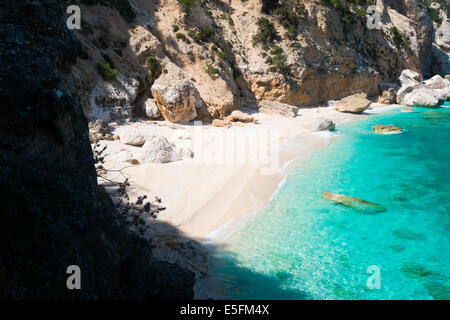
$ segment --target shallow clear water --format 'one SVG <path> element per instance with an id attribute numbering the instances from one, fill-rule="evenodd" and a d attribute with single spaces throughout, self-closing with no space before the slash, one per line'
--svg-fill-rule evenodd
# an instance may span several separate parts
<path id="1" fill-rule="evenodd" d="M 267 208 L 253 217 L 245 227 L 230 238 L 225 247 L 220 248 L 211 260 L 212 272 L 205 282 L 215 289 L 208 294 L 216 298 L 251 299 L 450 299 L 450 108 L 431 109 L 413 108 L 417 113 L 401 113 L 398 109 L 385 114 L 373 115 L 362 120 L 339 126 L 336 137 L 330 146 L 310 155 L 308 160 L 290 174 Z M 346 194 L 380 204 L 388 209 L 385 213 L 369 214 L 323 200 L 321 196 L 324 191 Z M 406 131 L 393 135 L 375 135 L 370 131 L 373 124 L 398 124 Z M 369 290 L 367 283 L 369 266 L 379 266 L 381 278 L 380 289 Z"/>

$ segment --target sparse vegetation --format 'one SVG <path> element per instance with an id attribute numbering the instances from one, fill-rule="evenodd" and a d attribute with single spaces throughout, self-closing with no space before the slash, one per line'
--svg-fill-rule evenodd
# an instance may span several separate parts
<path id="1" fill-rule="evenodd" d="M 421 4 L 427 11 L 428 14 L 433 21 L 439 25 L 441 25 L 443 21 L 440 15 L 440 11 L 442 10 L 442 11 L 446 12 L 447 18 L 450 19 L 450 2 L 447 0 L 424 0 Z M 437 4 L 439 8 L 433 7 L 432 6 L 433 3 Z"/>
<path id="2" fill-rule="evenodd" d="M 177 0 L 177 1 L 182 7 L 185 12 L 189 12 L 191 8 L 195 6 L 196 5 L 195 0 Z"/>
<path id="3" fill-rule="evenodd" d="M 191 32 L 190 35 L 195 42 L 201 44 L 199 43 L 209 42 L 214 34 L 215 34 L 215 30 L 211 28 L 206 28 L 208 29 L 203 29 L 196 32 Z"/>
<path id="4" fill-rule="evenodd" d="M 215 78 L 216 80 L 219 75 L 220 77 L 220 70 L 214 67 L 212 64 L 208 63 L 207 62 L 205 69 L 205 70 L 214 81 Z"/>
<path id="5" fill-rule="evenodd" d="M 407 48 L 409 45 L 409 38 L 405 36 L 404 36 L 395 26 L 390 29 L 390 34 L 392 41 L 393 41 L 395 46 L 399 49 L 403 48 Z"/>
<path id="6" fill-rule="evenodd" d="M 155 57 L 153 56 L 151 56 L 146 59 L 146 65 L 149 71 L 154 75 L 157 71 L 159 67 L 159 63 Z"/>
<path id="7" fill-rule="evenodd" d="M 267 57 L 265 62 L 270 65 L 269 71 L 274 72 L 278 72 L 284 74 L 288 74 L 290 71 L 289 67 L 286 64 L 287 59 L 283 52 L 282 48 L 278 46 L 275 46 L 270 52 L 271 56 Z"/>
<path id="8" fill-rule="evenodd" d="M 182 33 L 177 33 L 176 35 L 176 39 L 179 40 L 180 40 L 188 44 L 191 44 L 191 41 Z"/>
<path id="9" fill-rule="evenodd" d="M 111 68 L 110 64 L 109 63 L 105 63 L 100 65 L 99 66 L 99 71 L 102 76 L 104 79 L 105 80 L 112 80 L 116 78 L 119 70 Z"/>
<path id="10" fill-rule="evenodd" d="M 273 43 L 279 40 L 279 36 L 277 31 L 275 28 L 274 24 L 269 20 L 266 18 L 260 18 L 257 22 L 258 29 L 258 33 L 253 37 L 253 43 L 255 46 L 259 44 L 261 44 L 265 50 L 266 49 L 267 49 L 273 45 Z"/>

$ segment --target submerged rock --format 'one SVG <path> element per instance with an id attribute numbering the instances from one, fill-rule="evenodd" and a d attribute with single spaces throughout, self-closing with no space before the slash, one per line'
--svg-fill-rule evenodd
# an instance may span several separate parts
<path id="1" fill-rule="evenodd" d="M 401 252 L 405 250 L 406 248 L 406 246 L 397 244 L 392 244 L 394 245 L 390 245 L 390 248 L 395 251 L 397 252 Z"/>
<path id="2" fill-rule="evenodd" d="M 402 128 L 401 127 L 397 127 L 393 125 L 383 125 L 380 124 L 372 126 L 372 128 L 373 132 L 377 134 L 389 134 L 400 133 L 402 132 Z"/>
<path id="3" fill-rule="evenodd" d="M 424 285 L 427 290 L 429 295 L 433 297 L 433 299 L 438 300 L 450 300 L 450 286 L 440 283 L 441 282 L 431 281 L 433 282 L 428 282 Z"/>
<path id="4" fill-rule="evenodd" d="M 431 275 L 434 273 L 423 266 L 419 264 L 415 263 L 405 263 L 401 268 L 401 270 L 407 277 L 412 278 L 420 278 Z"/>
<path id="5" fill-rule="evenodd" d="M 398 229 L 393 231 L 394 236 L 395 236 L 398 238 L 408 240 L 426 240 L 426 236 L 422 234 L 413 232 L 405 229 Z"/>
<path id="6" fill-rule="evenodd" d="M 360 113 L 364 112 L 370 105 L 371 103 L 372 102 L 367 99 L 367 95 L 364 93 L 359 93 L 347 97 L 342 99 L 336 103 L 336 110 L 341 112 L 348 113 Z"/>
<path id="7" fill-rule="evenodd" d="M 341 204 L 366 213 L 375 213 L 388 211 L 383 206 L 367 201 L 355 197 L 351 197 L 344 195 L 331 193 L 329 192 L 325 192 L 322 194 L 322 198 Z"/>
<path id="8" fill-rule="evenodd" d="M 404 107 L 399 110 L 403 113 L 414 113 L 414 110 L 412 108 L 408 107 Z"/>

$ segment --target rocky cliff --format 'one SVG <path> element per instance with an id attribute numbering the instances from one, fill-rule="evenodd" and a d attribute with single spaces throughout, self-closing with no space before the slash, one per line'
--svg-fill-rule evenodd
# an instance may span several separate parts
<path id="1" fill-rule="evenodd" d="M 105 190 L 98 186 L 93 156 L 88 136 L 88 125 L 81 106 L 79 97 L 69 84 L 62 82 L 82 52 L 82 46 L 66 27 L 63 17 L 66 6 L 57 0 L 34 1 L 8 1 L 0 2 L 0 36 L 0 104 L 2 108 L 0 129 L 0 299 L 133 299 L 176 298 L 189 299 L 193 297 L 194 274 L 178 265 L 158 260 L 153 257 L 151 241 L 137 236 L 121 223 L 115 208 Z M 81 290 L 69 290 L 65 283 L 69 275 L 66 271 L 72 264 L 81 268 Z"/>
<path id="2" fill-rule="evenodd" d="M 194 119 L 209 120 L 226 116 L 233 110 L 243 106 L 257 107 L 260 101 L 273 100 L 298 106 L 314 105 L 362 91 L 371 96 L 379 95 L 377 84 L 381 81 L 394 81 L 405 68 L 419 71 L 427 77 L 434 73 L 447 73 L 448 56 L 444 56 L 448 31 L 448 22 L 444 12 L 445 0 L 438 11 L 440 24 L 432 20 L 434 2 L 413 0 L 390 1 L 286 0 L 269 1 L 263 0 L 178 0 L 123 0 L 120 7 L 113 1 L 81 1 L 82 15 L 82 29 L 75 32 L 83 47 L 83 54 L 74 67 L 72 80 L 79 92 L 83 92 L 82 104 L 89 119 L 101 118 L 113 121 L 136 116 L 155 118 L 162 117 L 170 121 L 181 122 Z M 373 23 L 370 5 L 375 5 L 381 18 Z M 157 106 L 160 113 L 149 110 L 146 105 Z"/>

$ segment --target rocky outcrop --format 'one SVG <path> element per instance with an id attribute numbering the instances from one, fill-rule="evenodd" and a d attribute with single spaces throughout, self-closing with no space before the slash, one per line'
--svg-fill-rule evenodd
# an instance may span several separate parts
<path id="1" fill-rule="evenodd" d="M 358 93 L 360 94 L 355 94 L 342 99 L 336 103 L 336 110 L 341 112 L 350 113 L 361 113 L 368 109 L 371 103 L 371 101 L 367 99 L 367 95 L 364 93 Z"/>
<path id="2" fill-rule="evenodd" d="M 259 111 L 263 113 L 272 114 L 276 114 L 289 117 L 296 117 L 299 109 L 298 107 L 278 102 L 276 101 L 264 100 L 260 102 L 259 103 Z"/>
<path id="3" fill-rule="evenodd" d="M 426 81 L 423 81 L 423 77 L 419 74 L 411 70 L 404 70 L 399 78 L 401 88 L 398 90 L 396 99 L 398 104 L 412 106 L 435 107 L 442 101 L 450 98 L 450 83 L 438 75 L 437 75 Z"/>
<path id="4" fill-rule="evenodd" d="M 434 91 L 426 88 L 418 88 L 405 95 L 401 102 L 402 105 L 421 107 L 435 107 L 439 104 L 440 98 Z"/>
<path id="5" fill-rule="evenodd" d="M 361 211 L 365 213 L 372 214 L 381 212 L 385 212 L 387 210 L 383 206 L 370 202 L 355 197 L 351 197 L 344 195 L 331 193 L 329 192 L 325 192 L 322 194 L 322 198 L 328 200 L 350 207 L 356 210 Z"/>
<path id="6" fill-rule="evenodd" d="M 397 127 L 393 125 L 383 125 L 379 124 L 372 126 L 372 128 L 373 132 L 377 134 L 391 134 L 400 133 L 403 131 L 401 127 Z"/>

